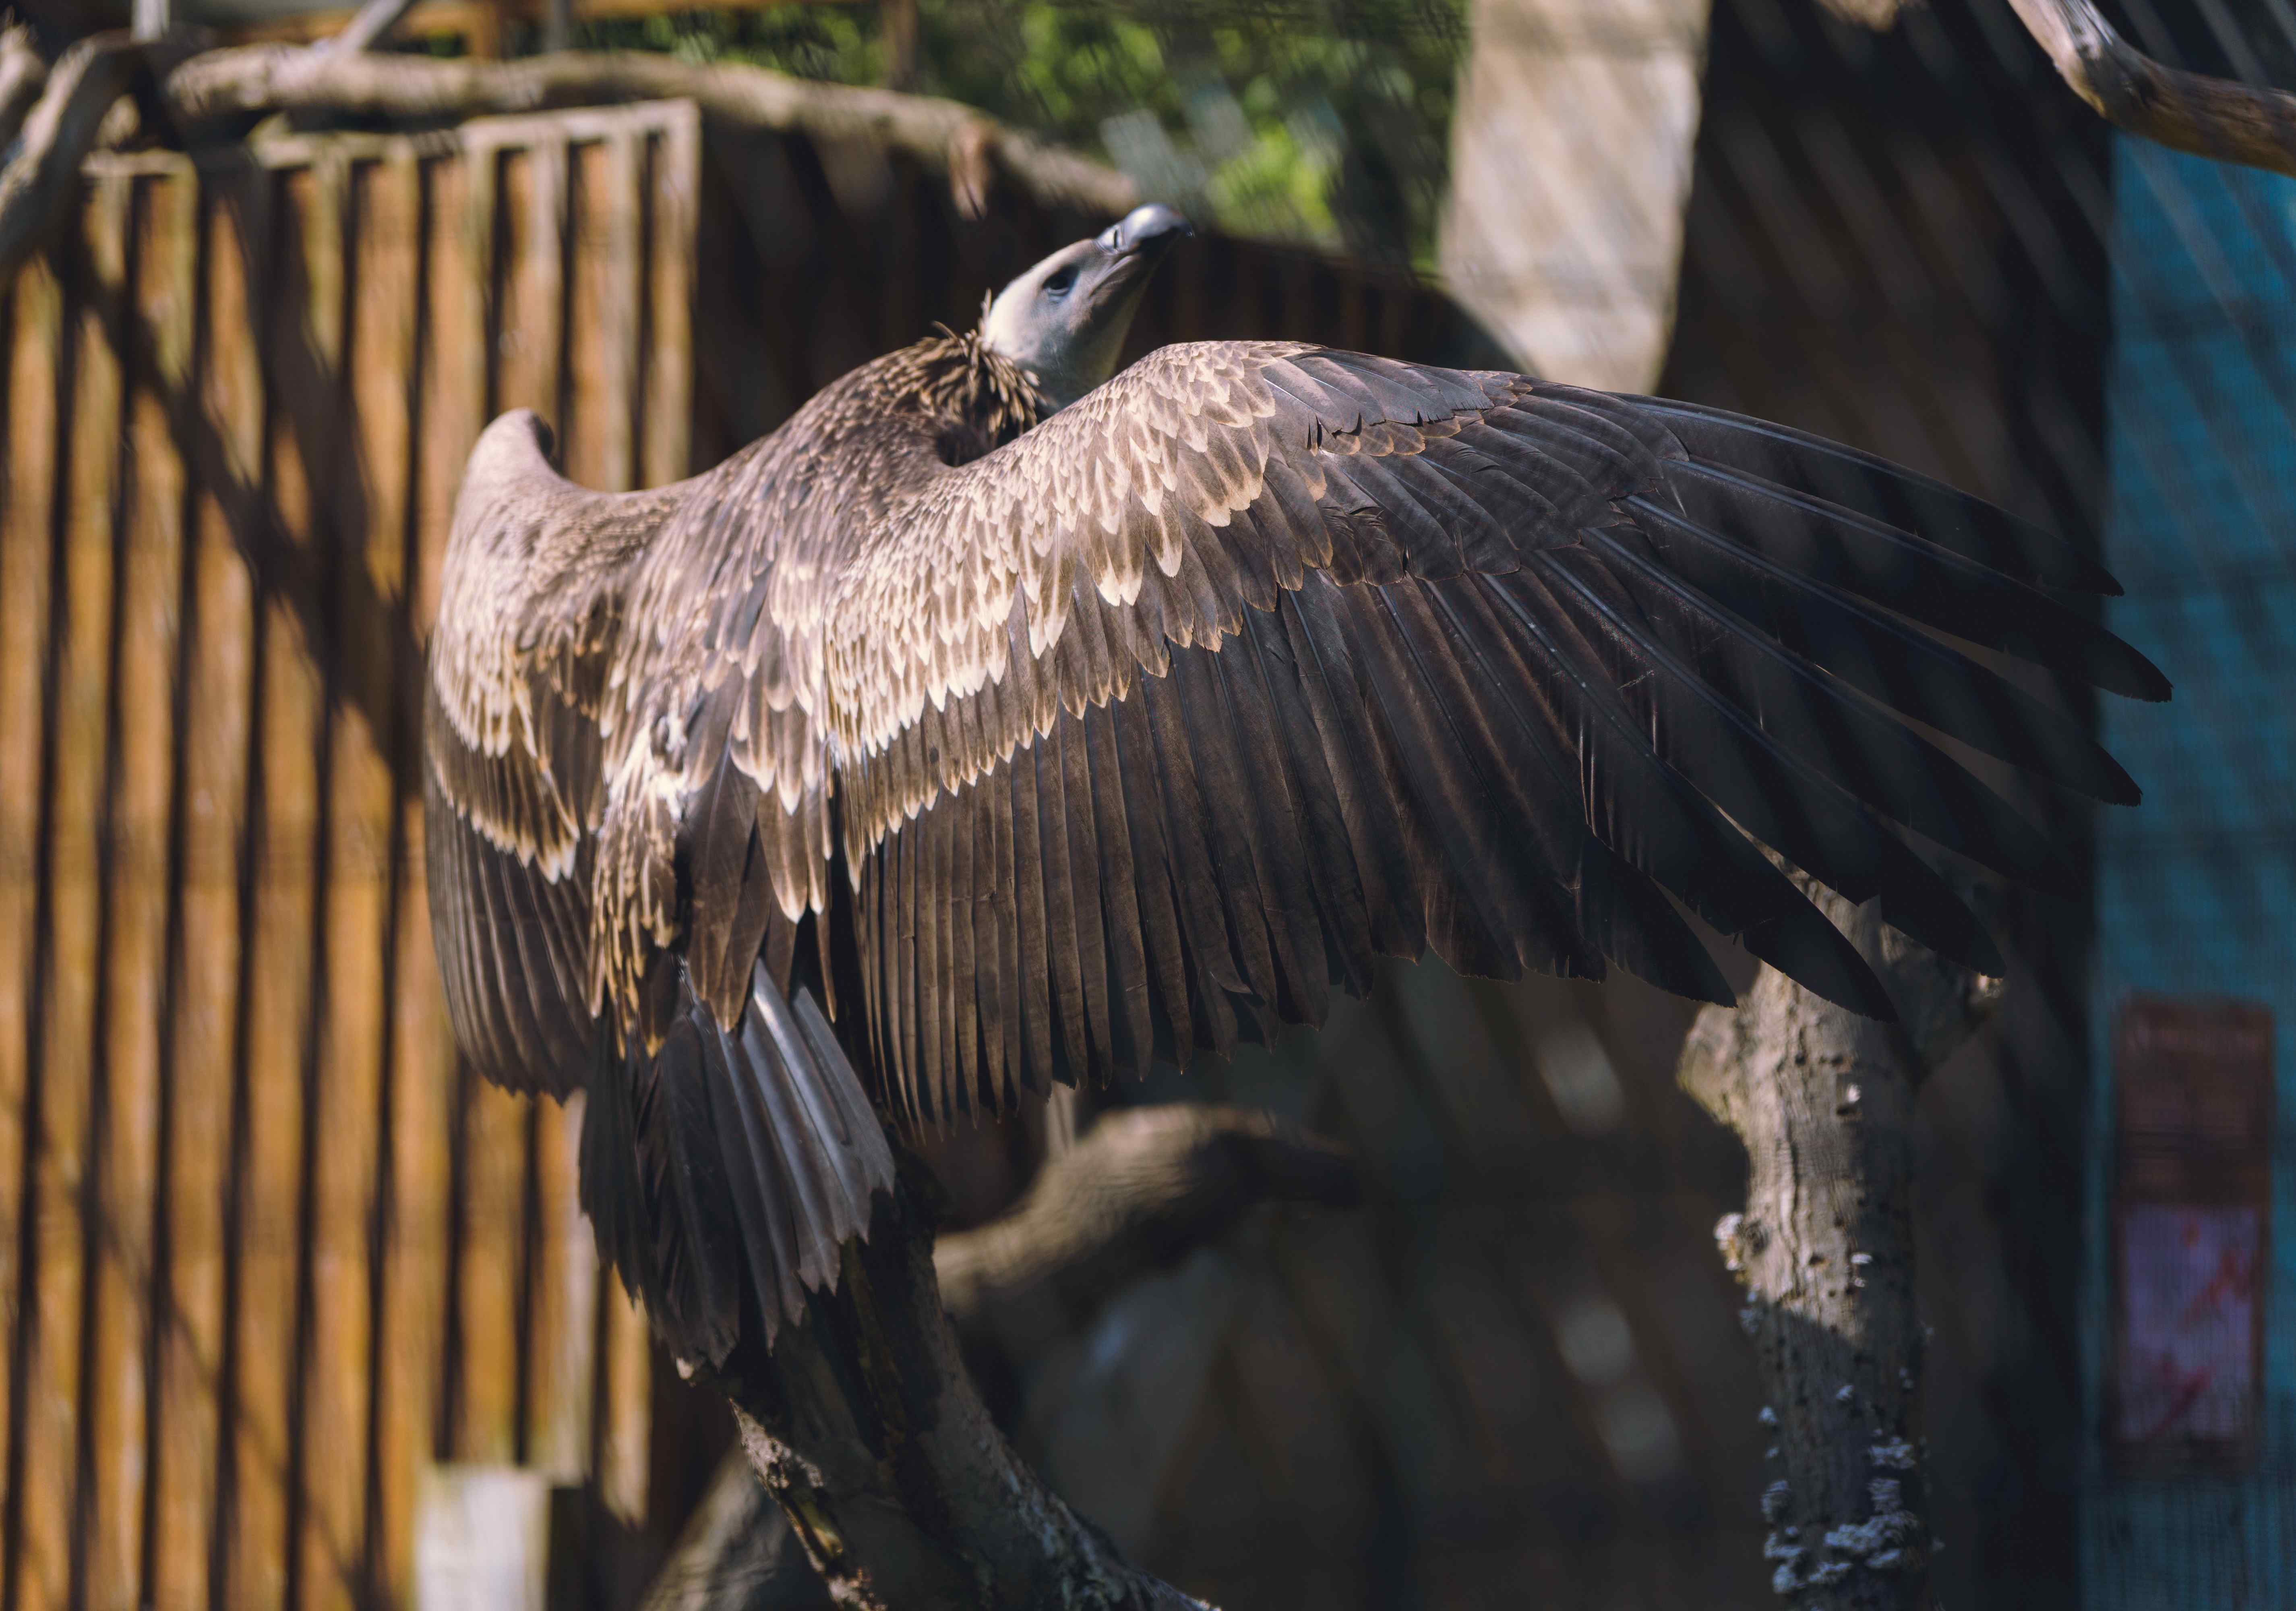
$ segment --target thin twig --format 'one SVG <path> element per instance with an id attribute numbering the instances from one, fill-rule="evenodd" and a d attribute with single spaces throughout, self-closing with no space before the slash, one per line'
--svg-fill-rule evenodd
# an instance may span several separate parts
<path id="1" fill-rule="evenodd" d="M 0 149 L 13 141 L 46 84 L 48 70 L 45 62 L 34 47 L 30 28 L 18 23 L 0 31 Z"/>
<path id="2" fill-rule="evenodd" d="M 2112 124 L 2167 147 L 2225 161 L 2296 176 L 2296 96 L 2168 67 L 2128 46 L 2088 0 L 2009 0 L 2013 9 L 2072 90 Z"/>
<path id="3" fill-rule="evenodd" d="M 44 92 L 23 121 L 20 147 L 0 172 L 0 286 L 12 283 L 19 267 L 70 214 L 81 160 L 94 145 L 108 110 L 128 88 L 145 57 L 146 45 L 123 29 L 90 36 L 70 47 L 48 77 Z"/>
<path id="4" fill-rule="evenodd" d="M 1070 1152 L 1048 1163 L 1012 1213 L 978 1229 L 944 1235 L 935 1246 L 935 1263 L 945 1304 L 967 1344 L 996 1342 L 1016 1363 L 1083 1325 L 1117 1290 L 1224 1235 L 1250 1208 L 1269 1201 L 1349 1206 L 1359 1199 L 1354 1162 L 1334 1143 L 1257 1110 L 1177 1103 L 1119 1111 L 1103 1117 Z"/>
<path id="5" fill-rule="evenodd" d="M 316 50 L 349 54 L 369 51 L 378 45 L 414 5 L 417 0 L 365 0 L 353 18 L 338 34 L 311 47 Z"/>

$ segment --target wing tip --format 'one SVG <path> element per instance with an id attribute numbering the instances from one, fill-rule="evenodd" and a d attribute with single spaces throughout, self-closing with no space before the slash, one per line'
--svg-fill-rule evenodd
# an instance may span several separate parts
<path id="1" fill-rule="evenodd" d="M 1784 913 L 1744 931 L 1737 937 L 1745 949 L 1801 989 L 1837 1007 L 1883 1023 L 1896 1023 L 1899 1018 L 1898 1008 L 1871 966 L 1841 930 L 1815 906 L 1805 904 L 1797 911 Z"/>

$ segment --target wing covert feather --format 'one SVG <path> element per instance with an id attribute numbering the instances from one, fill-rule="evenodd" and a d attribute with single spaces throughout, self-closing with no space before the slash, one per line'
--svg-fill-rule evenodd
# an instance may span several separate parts
<path id="1" fill-rule="evenodd" d="M 871 1007 L 876 1035 L 922 1060 L 900 1083 L 916 1112 L 945 1113 L 975 1053 L 982 1088 L 1110 1073 L 1152 1049 L 1174 1056 L 1322 1018 L 1326 979 L 1363 989 L 1374 954 L 1435 950 L 1472 972 L 1599 974 L 1614 961 L 1689 995 L 1727 993 L 1669 895 L 1823 993 L 1879 1014 L 1889 1008 L 1864 963 L 1765 858 L 1751 834 L 1827 884 L 1883 901 L 1892 922 L 1980 966 L 2000 960 L 1907 834 L 2045 886 L 2060 879 L 2047 838 L 1911 724 L 2036 769 L 2052 786 L 2128 801 L 2135 785 L 2064 714 L 1995 672 L 1956 638 L 2131 695 L 2165 695 L 2160 674 L 2059 596 L 2103 575 L 1988 506 L 1851 450 L 1702 410 L 1279 342 L 1167 347 L 1008 445 L 964 465 L 928 464 L 841 570 L 823 573 L 814 722 L 834 778 L 844 857 L 882 936 L 907 933 Z M 951 924 L 938 812 L 963 820 L 955 842 L 1004 848 L 983 824 L 1012 824 L 1009 894 Z M 968 988 L 938 992 L 944 965 Z"/>
<path id="2" fill-rule="evenodd" d="M 434 935 L 459 1041 L 491 1079 L 564 1096 L 586 1078 L 593 1015 L 588 986 L 595 834 L 603 804 L 601 714 L 621 614 L 619 589 L 626 567 L 679 501 L 680 488 L 628 496 L 590 493 L 561 478 L 547 464 L 548 432 L 533 414 L 520 410 L 495 421 L 475 446 L 457 498 L 427 662 L 424 755 L 427 855 Z"/>

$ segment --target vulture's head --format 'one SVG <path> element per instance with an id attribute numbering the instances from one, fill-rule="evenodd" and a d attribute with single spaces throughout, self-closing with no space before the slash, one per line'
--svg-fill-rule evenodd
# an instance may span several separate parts
<path id="1" fill-rule="evenodd" d="M 1051 408 L 1063 408 L 1111 376 L 1143 292 L 1156 266 L 1175 242 L 1193 232 L 1185 218 L 1169 207 L 1153 203 L 1137 208 L 1101 234 L 1056 251 L 1015 279 L 993 299 L 983 316 L 982 336 L 988 347 L 1033 376 Z"/>

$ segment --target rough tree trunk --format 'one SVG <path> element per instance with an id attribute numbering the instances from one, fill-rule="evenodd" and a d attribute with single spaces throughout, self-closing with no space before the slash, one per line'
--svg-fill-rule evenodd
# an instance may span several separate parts
<path id="1" fill-rule="evenodd" d="M 942 1236 L 931 1247 L 939 1295 L 915 1293 L 908 1271 L 898 1282 L 908 1336 L 884 1327 L 872 1290 L 874 1330 L 860 1334 L 861 1353 L 903 1373 L 908 1385 L 854 1383 L 870 1403 L 857 1416 L 850 1387 L 813 1432 L 850 1453 L 853 1433 L 873 1429 L 873 1459 L 832 1469 L 745 1410 L 745 1451 L 800 1518 L 818 1489 L 832 1489 L 837 1509 L 928 1501 L 928 1518 L 952 1510 L 947 1485 L 988 1482 L 991 1507 L 1005 1504 L 1012 1455 L 987 1448 L 972 1377 L 1012 1390 L 1029 1362 L 1086 1324 L 1119 1289 L 1214 1241 L 1262 1202 L 1351 1206 L 1361 1194 L 1351 1160 L 1332 1143 L 1291 1122 L 1248 1110 L 1187 1103 L 1121 1111 L 1106 1116 L 1070 1151 L 1050 1161 L 1013 1210 L 987 1226 Z M 802 1545 L 746 1465 L 729 1460 L 644 1603 L 645 1611 L 808 1611 L 829 1600 Z M 1037 1583 L 930 1603 L 1012 1605 L 1059 1592 L 1061 1604 L 1194 1604 L 1122 1566 L 1086 1524 L 1083 1543 L 1028 1474 L 1018 1502 L 1037 1516 L 1029 1529 L 1068 1559 Z M 864 1603 L 858 1553 L 890 1538 L 904 1557 L 948 1557 L 976 1576 L 993 1564 L 967 1540 L 932 1540 L 935 1522 L 889 1529 L 875 1516 L 867 1540 L 846 1538 L 834 1520 L 810 1529 L 816 1560 L 848 1566 L 848 1599 Z M 972 1370 L 949 1375 L 947 1352 L 908 1306 L 928 1298 L 946 1315 Z M 743 1360 L 729 1392 L 741 1405 L 785 1391 Z M 895 1403 L 923 1402 L 925 1418 L 955 1417 L 946 1430 L 923 1434 L 908 1408 L 889 1414 L 873 1398 L 889 1391 Z M 892 1592 L 886 1567 L 871 1557 L 865 1590 L 894 1604 L 922 1603 Z M 816 1467 L 793 1485 L 771 1475 L 793 1460 Z M 922 1585 L 940 1568 L 917 1560 L 914 1578 Z M 819 1416 L 818 1383 L 801 1393 Z M 786 1425 L 794 1430 L 802 1419 L 794 1402 Z M 821 1365 L 814 1359 L 799 1374 L 809 1379 Z"/>
<path id="2" fill-rule="evenodd" d="M 1019 1459 L 995 1425 L 964 1369 L 933 1274 L 931 1227 L 912 1173 L 890 1200 L 880 1199 L 867 1241 L 849 1245 L 836 1293 L 815 1299 L 805 1325 L 784 1330 L 769 1353 L 746 1342 L 709 1381 L 734 1404 L 745 1449 L 840 1606 L 876 1607 L 1197 1607 L 1199 1603 L 1129 1566 Z"/>
<path id="3" fill-rule="evenodd" d="M 1766 966 L 1741 1008 L 1705 1008 L 1686 1043 L 1677 1075 L 1685 1089 L 1744 1141 L 1751 1164 L 1746 1209 L 1717 1225 L 1722 1255 L 1750 1292 L 1742 1319 L 1757 1346 L 1775 1441 L 1761 1501 L 1775 1589 L 1791 1604 L 1815 1611 L 1911 1611 L 1927 1607 L 1931 1537 L 1922 1446 L 1912 1427 L 1924 1339 L 1915 1307 L 1910 1220 L 1911 1121 L 1917 1084 L 1998 1005 L 2002 983 L 1944 962 L 1882 925 L 1876 913 L 1814 888 L 1810 892 L 1873 963 L 1902 1015 L 1899 1025 L 1878 1023 L 1823 1001 Z"/>

